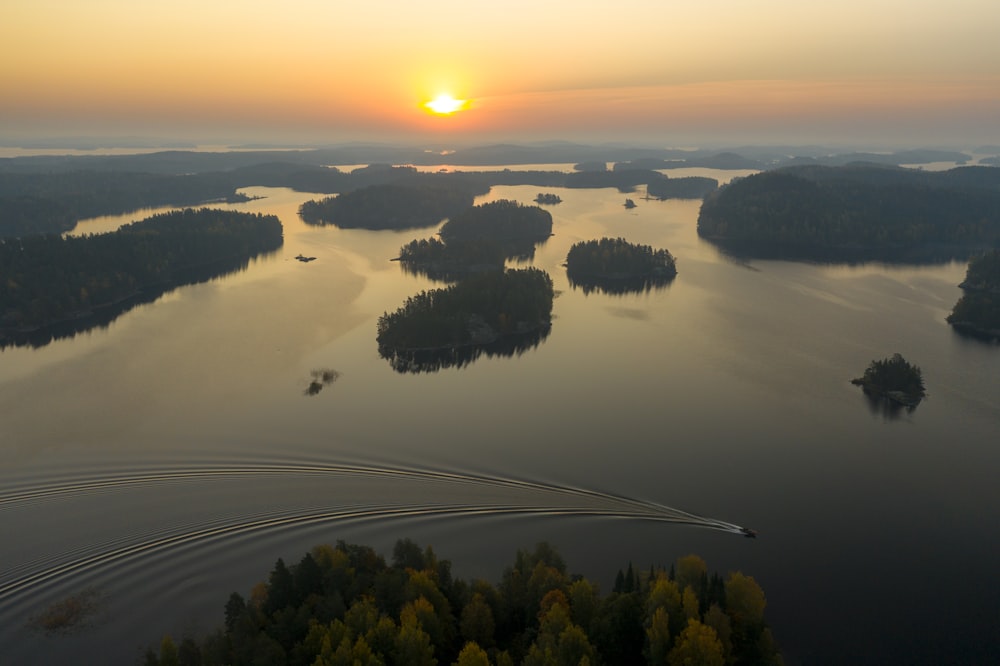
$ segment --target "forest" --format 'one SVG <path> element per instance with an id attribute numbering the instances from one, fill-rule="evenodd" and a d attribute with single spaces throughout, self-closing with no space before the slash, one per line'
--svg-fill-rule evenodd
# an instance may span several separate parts
<path id="1" fill-rule="evenodd" d="M 300 206 L 299 214 L 306 223 L 317 225 L 331 224 L 341 228 L 388 229 L 403 229 L 433 226 L 445 219 L 458 214 L 473 205 L 475 196 L 487 192 L 489 188 L 472 186 L 466 181 L 452 180 L 438 181 L 435 185 L 402 183 L 373 185 L 353 190 L 343 194 L 318 201 L 307 201 Z"/>
<path id="2" fill-rule="evenodd" d="M 496 201 L 469 208 L 448 220 L 441 228 L 440 235 L 445 242 L 487 238 L 500 241 L 526 239 L 534 242 L 543 241 L 552 234 L 552 215 L 538 206 L 527 206 L 511 200 L 502 199 Z"/>
<path id="3" fill-rule="evenodd" d="M 987 340 L 1000 340 L 1000 250 L 995 249 L 972 258 L 969 263 L 965 280 L 959 285 L 963 290 L 962 295 L 946 319 L 959 332 Z"/>
<path id="4" fill-rule="evenodd" d="M 566 261 L 567 275 L 572 286 L 582 288 L 586 294 L 595 290 L 613 294 L 636 293 L 658 286 L 669 284 L 677 274 L 675 259 L 667 249 L 654 249 L 650 246 L 630 243 L 622 238 L 605 238 L 575 243 L 568 252 Z"/>
<path id="5" fill-rule="evenodd" d="M 547 543 L 539 543 L 531 550 L 518 550 L 513 563 L 504 569 L 497 585 L 481 579 L 468 581 L 452 576 L 452 563 L 408 539 L 396 541 L 390 563 L 370 547 L 345 543 L 317 546 L 291 566 L 278 558 L 266 581 L 256 584 L 246 597 L 234 591 L 224 606 L 224 625 L 205 637 L 165 638 L 145 652 L 146 666 L 268 664 L 294 666 L 375 665 L 550 666 L 665 664 L 671 665 L 742 666 L 784 663 L 764 616 L 767 597 L 754 579 L 742 573 L 710 574 L 706 563 L 696 555 L 681 556 L 669 567 L 618 570 L 612 592 L 603 595 L 595 582 L 569 572 L 561 555 Z"/>
<path id="6" fill-rule="evenodd" d="M 523 334 L 550 326 L 553 292 L 551 277 L 536 267 L 478 274 L 445 288 L 421 292 L 411 297 L 396 311 L 379 316 L 377 327 L 377 340 L 380 353 L 387 358 L 404 351 L 488 344 L 504 336 Z"/>
<path id="7" fill-rule="evenodd" d="M 145 208 L 169 205 L 182 206 L 198 204 L 210 201 L 233 201 L 239 198 L 229 178 L 220 174 L 175 175 L 90 171 L 75 171 L 55 174 L 0 174 L 0 237 L 21 237 L 34 234 L 61 233 L 73 229 L 78 220 L 101 215 L 118 214 Z"/>
<path id="8" fill-rule="evenodd" d="M 205 278 L 205 272 L 221 274 L 259 254 L 275 250 L 282 245 L 282 225 L 276 217 L 203 208 L 189 209 L 157 215 L 124 226 L 116 232 L 82 237 L 64 237 L 57 235 L 34 235 L 16 239 L 0 239 L 0 341 L 16 334 L 87 315 L 95 309 L 111 306 L 145 290 L 159 293 L 168 288 Z"/>
<path id="9" fill-rule="evenodd" d="M 424 239 L 416 239 L 400 248 L 398 260 L 407 272 L 426 275 L 432 279 L 444 281 L 455 281 L 469 274 L 490 270 L 502 271 L 507 257 L 503 243 L 490 239 L 453 240 L 446 243 L 435 237 Z"/>
<path id="10" fill-rule="evenodd" d="M 471 274 L 502 270 L 508 258 L 530 258 L 533 254 L 536 243 L 546 241 L 551 234 L 552 215 L 537 206 L 526 206 L 510 200 L 500 200 L 465 209 L 444 223 L 439 233 L 441 239 L 434 238 L 414 240 L 400 248 L 398 259 L 405 271 L 423 274 L 437 280 L 454 281 Z"/>
<path id="11" fill-rule="evenodd" d="M 924 261 L 966 258 L 976 251 L 1000 244 L 1000 169 L 985 167 L 962 167 L 939 173 L 873 165 L 852 165 L 842 167 L 796 166 L 739 178 L 705 198 L 698 219 L 698 235 L 734 253 L 765 258 L 811 259 L 838 261 L 873 260 L 900 261 Z"/>

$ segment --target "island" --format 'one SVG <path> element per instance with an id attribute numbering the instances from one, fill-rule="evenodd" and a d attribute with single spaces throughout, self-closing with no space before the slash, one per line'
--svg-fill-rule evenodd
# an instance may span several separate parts
<path id="1" fill-rule="evenodd" d="M 247 266 L 251 258 L 278 249 L 283 243 L 282 223 L 274 216 L 204 208 L 183 210 L 156 215 L 124 226 L 112 233 L 69 238 L 58 235 L 35 235 L 17 239 L 0 239 L 0 344 L 44 344 L 51 339 L 106 323 L 136 304 L 152 300 L 177 286 L 203 281 Z"/>
<path id="2" fill-rule="evenodd" d="M 397 259 L 405 271 L 424 275 L 441 281 L 455 281 L 467 275 L 489 271 L 502 271 L 507 258 L 531 259 L 536 243 L 545 241 L 551 234 L 552 215 L 537 206 L 526 206 L 510 200 L 499 200 L 467 209 L 444 224 L 439 233 L 440 239 L 434 238 L 414 240 L 401 248 Z"/>
<path id="3" fill-rule="evenodd" d="M 410 539 L 399 539 L 387 558 L 368 546 L 339 542 L 314 546 L 297 561 L 279 560 L 246 595 L 235 592 L 219 599 L 221 626 L 203 635 L 167 636 L 146 650 L 143 664 L 316 664 L 494 665 L 586 664 L 782 664 L 782 657 L 765 615 L 766 594 L 754 578 L 734 569 L 723 575 L 712 571 L 701 557 L 691 554 L 641 569 L 629 564 L 606 577 L 615 581 L 604 593 L 597 581 L 572 573 L 562 555 L 547 541 L 516 552 L 495 583 L 484 579 L 466 580 L 455 575 L 453 563 Z M 179 620 L 164 626 L 182 626 Z"/>
<path id="4" fill-rule="evenodd" d="M 396 370 L 402 372 L 417 372 L 464 365 L 485 351 L 511 355 L 525 349 L 523 345 L 511 347 L 505 343 L 527 341 L 527 346 L 534 346 L 550 330 L 552 303 L 554 292 L 552 282 L 548 274 L 538 268 L 525 268 L 474 275 L 445 288 L 421 292 L 411 297 L 394 313 L 384 313 L 377 321 L 377 342 L 380 355 L 389 361 Z"/>
<path id="5" fill-rule="evenodd" d="M 904 407 L 915 408 L 925 396 L 925 388 L 920 368 L 907 362 L 900 354 L 896 353 L 890 358 L 872 361 L 862 376 L 851 380 L 852 384 L 861 386 L 866 395 L 878 400 L 882 400 Z"/>
<path id="6" fill-rule="evenodd" d="M 583 289 L 585 293 L 596 290 L 614 294 L 636 293 L 669 284 L 677 274 L 676 260 L 667 249 L 653 249 L 651 246 L 631 243 L 622 238 L 605 238 L 575 243 L 568 252 L 565 265 L 571 286 Z"/>
<path id="7" fill-rule="evenodd" d="M 503 244 L 492 239 L 453 240 L 447 244 L 438 238 L 431 237 L 426 239 L 416 239 L 401 247 L 397 258 L 405 272 L 423 275 L 439 281 L 455 281 L 471 274 L 489 271 L 503 271 L 506 258 Z"/>
<path id="8" fill-rule="evenodd" d="M 546 205 L 552 205 L 561 203 L 562 199 L 559 195 L 552 193 L 539 193 L 534 200 L 536 203 Z"/>
<path id="9" fill-rule="evenodd" d="M 940 172 L 933 172 L 870 164 L 854 164 L 841 167 L 812 166 L 786 167 L 737 179 L 705 197 L 698 219 L 698 234 L 732 254 L 762 258 L 801 259 L 825 261 L 882 261 L 925 262 L 963 259 L 1000 243 L 1000 169 L 989 167 L 962 167 Z"/>
<path id="10" fill-rule="evenodd" d="M 527 206 L 512 200 L 501 199 L 469 208 L 446 222 L 439 232 L 444 241 L 480 239 L 487 238 L 497 240 L 528 240 L 533 243 L 544 241 L 552 234 L 552 215 L 538 206 Z"/>
<path id="11" fill-rule="evenodd" d="M 415 228 L 433 226 L 471 206 L 476 195 L 482 193 L 482 188 L 469 185 L 467 181 L 449 180 L 438 180 L 433 184 L 410 184 L 394 183 L 373 185 L 353 190 L 336 197 L 307 201 L 300 206 L 299 215 L 306 223 L 314 225 L 332 225 L 342 228 L 361 228 L 374 230 Z"/>
<path id="12" fill-rule="evenodd" d="M 1000 250 L 995 249 L 970 259 L 965 280 L 959 285 L 964 293 L 946 319 L 955 330 L 963 334 L 989 341 L 1000 340 Z"/>

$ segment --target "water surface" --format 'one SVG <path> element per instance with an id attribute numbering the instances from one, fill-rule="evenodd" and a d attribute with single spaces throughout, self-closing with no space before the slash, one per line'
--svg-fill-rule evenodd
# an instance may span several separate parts
<path id="1" fill-rule="evenodd" d="M 665 564 L 694 551 L 720 572 L 738 569 L 757 578 L 768 595 L 767 615 L 790 663 L 992 663 L 997 658 L 996 609 L 1000 607 L 998 454 L 1000 349 L 954 335 L 943 319 L 960 294 L 965 266 L 819 265 L 776 261 L 733 262 L 695 234 L 699 201 L 645 201 L 628 211 L 618 190 L 559 189 L 552 237 L 536 249 L 533 264 L 551 273 L 557 292 L 551 333 L 539 346 L 517 357 L 482 357 L 464 368 L 419 375 L 396 373 L 376 352 L 375 319 L 418 291 L 440 286 L 389 261 L 404 243 L 437 231 L 377 232 L 306 227 L 297 217 L 297 206 L 314 195 L 276 188 L 247 188 L 261 199 L 225 207 L 279 215 L 285 227 L 285 247 L 236 274 L 176 290 L 98 329 L 39 348 L 0 351 L 0 663 L 59 663 L 85 651 L 126 663 L 165 634 L 201 633 L 221 623 L 225 599 L 265 578 L 277 557 L 296 562 L 310 546 L 339 539 L 372 545 L 387 555 L 396 539 L 409 537 L 456 561 L 455 575 L 496 580 L 517 551 L 545 538 L 561 549 L 571 568 L 609 585 L 618 567 Z M 571 288 L 562 265 L 571 244 L 607 235 L 669 249 L 678 259 L 678 277 L 667 287 L 621 297 Z M 914 411 L 886 415 L 849 383 L 870 361 L 898 352 L 922 367 L 930 396 Z M 566 493 L 565 486 L 632 497 L 758 529 L 758 540 L 611 510 L 607 498 Z M 54 601 L 89 588 L 101 589 L 105 603 L 90 628 L 54 637 L 25 629 L 25 621 Z M 540 187 L 497 187 L 479 202 L 509 197 L 529 204 Z M 315 395 L 306 395 L 315 370 L 339 373 Z M 94 221 L 95 232 L 138 218 Z M 732 173 L 697 170 L 724 180 Z"/>

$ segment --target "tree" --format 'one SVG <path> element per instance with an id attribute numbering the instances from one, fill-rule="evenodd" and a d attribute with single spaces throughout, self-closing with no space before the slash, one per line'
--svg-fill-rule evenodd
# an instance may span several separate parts
<path id="1" fill-rule="evenodd" d="M 421 629 L 416 617 L 412 615 L 404 615 L 395 643 L 396 663 L 417 666 L 434 666 L 438 663 L 434 657 L 434 649 L 429 635 Z"/>
<path id="2" fill-rule="evenodd" d="M 454 662 L 454 666 L 491 666 L 487 653 L 478 645 L 474 642 L 467 642 L 459 654 L 458 659 Z"/>
<path id="3" fill-rule="evenodd" d="M 486 647 L 491 647 L 494 641 L 495 623 L 493 613 L 482 594 L 476 592 L 462 610 L 460 624 L 461 635 L 466 641 Z"/>
<path id="4" fill-rule="evenodd" d="M 725 662 L 722 646 L 713 629 L 695 620 L 689 620 L 687 626 L 678 637 L 676 644 L 669 654 L 667 660 L 670 666 L 723 666 Z"/>
<path id="5" fill-rule="evenodd" d="M 671 638 L 669 628 L 669 617 L 664 607 L 659 607 L 655 610 L 646 633 L 649 663 L 654 664 L 665 664 L 671 645 Z"/>

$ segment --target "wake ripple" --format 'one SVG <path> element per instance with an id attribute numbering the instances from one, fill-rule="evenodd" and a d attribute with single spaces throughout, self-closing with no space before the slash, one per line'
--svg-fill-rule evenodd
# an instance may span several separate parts
<path id="1" fill-rule="evenodd" d="M 597 490 L 534 481 L 461 472 L 361 464 L 337 464 L 290 462 L 268 462 L 178 468 L 130 469 L 114 474 L 80 476 L 33 486 L 23 486 L 0 494 L 0 511 L 14 510 L 25 504 L 71 498 L 137 487 L 235 478 L 278 476 L 342 476 L 414 481 L 526 492 L 524 503 L 500 503 L 356 504 L 349 506 L 300 507 L 218 518 L 210 521 L 165 527 L 139 535 L 129 534 L 26 562 L 6 570 L 0 584 L 0 600 L 6 600 L 70 576 L 76 575 L 189 544 L 214 541 L 242 534 L 339 521 L 370 521 L 401 518 L 499 516 L 590 517 L 643 520 L 700 527 L 745 535 L 743 528 L 732 523 L 698 515 L 653 502 Z"/>

